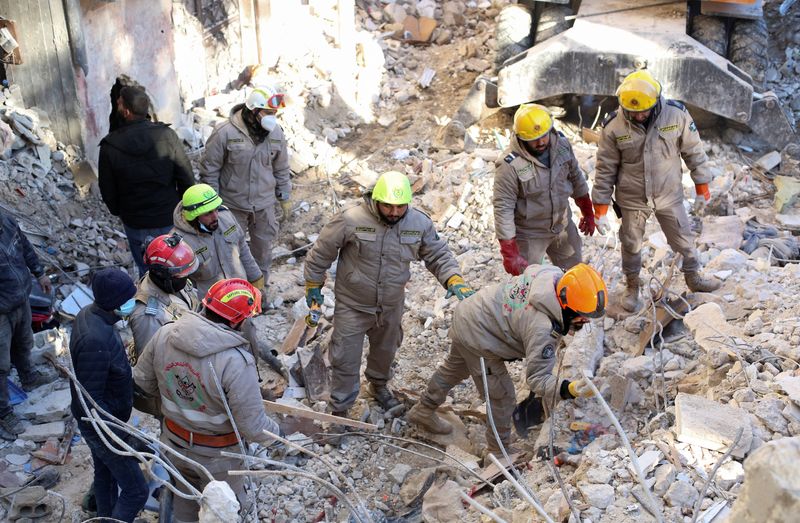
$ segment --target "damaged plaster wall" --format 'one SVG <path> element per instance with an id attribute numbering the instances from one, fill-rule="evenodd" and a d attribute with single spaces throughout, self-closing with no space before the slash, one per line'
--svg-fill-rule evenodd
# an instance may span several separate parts
<path id="1" fill-rule="evenodd" d="M 181 109 L 174 60 L 173 30 L 171 17 L 172 5 L 171 0 L 124 0 L 111 3 L 94 0 L 81 0 L 84 34 L 88 56 L 88 74 L 85 79 L 81 74 L 77 79 L 79 96 L 85 111 L 86 156 L 95 163 L 99 153 L 99 143 L 108 131 L 108 116 L 111 109 L 109 91 L 118 75 L 126 74 L 140 83 L 148 90 L 159 118 L 166 122 L 176 124 L 180 123 Z"/>

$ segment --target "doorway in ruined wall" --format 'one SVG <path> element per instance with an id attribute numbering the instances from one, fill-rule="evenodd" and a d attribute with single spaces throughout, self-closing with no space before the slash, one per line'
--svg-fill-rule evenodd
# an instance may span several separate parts
<path id="1" fill-rule="evenodd" d="M 184 5 L 201 23 L 203 30 L 204 57 L 208 89 L 207 95 L 212 95 L 224 89 L 235 79 L 246 65 L 258 63 L 256 37 L 254 0 L 184 0 Z"/>

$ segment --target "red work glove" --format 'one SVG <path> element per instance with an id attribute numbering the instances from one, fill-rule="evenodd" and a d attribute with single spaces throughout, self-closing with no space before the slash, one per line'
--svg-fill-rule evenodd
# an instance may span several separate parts
<path id="1" fill-rule="evenodd" d="M 595 231 L 594 211 L 591 199 L 588 193 L 587 194 L 575 199 L 575 201 L 581 212 L 582 216 L 581 220 L 579 222 L 579 230 L 585 235 L 591 236 Z"/>
<path id="2" fill-rule="evenodd" d="M 499 240 L 500 246 L 500 251 L 503 258 L 503 265 L 506 272 L 512 275 L 516 276 L 524 272 L 528 265 L 527 261 L 521 255 L 516 240 L 512 238 L 508 240 Z"/>
<path id="3" fill-rule="evenodd" d="M 695 187 L 697 196 L 702 196 L 707 203 L 711 197 L 709 189 L 706 183 L 696 184 Z"/>

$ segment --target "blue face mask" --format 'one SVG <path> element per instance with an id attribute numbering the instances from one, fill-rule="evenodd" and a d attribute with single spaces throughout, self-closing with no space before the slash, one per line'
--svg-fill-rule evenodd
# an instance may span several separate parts
<path id="1" fill-rule="evenodd" d="M 134 298 L 131 298 L 120 306 L 114 312 L 119 316 L 124 318 L 129 316 L 133 311 L 135 307 L 136 302 Z"/>

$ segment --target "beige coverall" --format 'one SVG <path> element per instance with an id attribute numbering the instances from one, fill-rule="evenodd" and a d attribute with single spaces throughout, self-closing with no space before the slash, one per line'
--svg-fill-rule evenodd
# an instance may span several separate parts
<path id="1" fill-rule="evenodd" d="M 702 143 L 693 120 L 681 103 L 668 100 L 657 105 L 647 127 L 628 121 L 620 111 L 611 114 L 604 123 L 597 153 L 596 172 L 592 195 L 594 204 L 611 204 L 612 193 L 622 211 L 622 224 L 619 232 L 623 270 L 624 274 L 638 274 L 642 266 L 641 251 L 647 218 L 654 213 L 670 246 L 674 251 L 683 255 L 683 272 L 699 271 L 700 265 L 688 216 L 684 207 L 681 158 L 686 163 L 695 184 L 708 183 L 712 177 Z"/>
<path id="2" fill-rule="evenodd" d="M 449 391 L 468 377 L 472 377 L 480 394 L 484 395 L 480 358 L 485 359 L 492 417 L 504 446 L 509 444 L 513 414 L 516 404 L 515 388 L 504 362 L 524 359 L 526 381 L 531 391 L 547 404 L 555 397 L 562 397 L 562 386 L 552 374 L 556 351 L 564 331 L 562 312 L 556 295 L 555 286 L 563 272 L 555 266 L 543 265 L 530 265 L 522 275 L 508 278 L 505 282 L 482 288 L 467 300 L 457 304 L 449 333 L 452 344 L 445 361 L 437 368 L 420 400 L 421 405 L 434 409 L 443 404 Z M 499 449 L 491 428 L 487 425 L 486 436 L 489 451 L 496 453 Z"/>
<path id="3" fill-rule="evenodd" d="M 250 235 L 250 248 L 268 284 L 272 257 L 272 246 L 279 229 L 275 208 L 276 198 L 281 201 L 290 199 L 291 188 L 288 145 L 282 129 L 278 124 L 261 143 L 256 143 L 250 135 L 242 118 L 243 104 L 234 107 L 228 121 L 217 126 L 207 142 L 200 166 L 200 180 L 215 189 L 241 225 Z"/>
<path id="4" fill-rule="evenodd" d="M 212 366 L 220 382 L 238 430 L 244 440 L 267 445 L 273 441 L 263 430 L 279 435 L 280 429 L 276 422 L 267 417 L 262 403 L 254 359 L 250 352 L 249 343 L 240 333 L 193 312 L 186 312 L 176 322 L 168 324 L 158 330 L 146 347 L 133 371 L 135 383 L 148 394 L 160 396 L 162 413 L 166 421 L 162 426 L 161 441 L 185 456 L 204 465 L 215 479 L 227 482 L 235 492 L 242 508 L 247 507 L 243 476 L 229 476 L 227 471 L 247 468 L 239 459 L 220 456 L 222 451 L 239 452 L 238 445 L 215 447 L 193 444 L 172 432 L 166 425 L 167 420 L 194 434 L 230 437 L 233 428 L 211 371 Z M 173 501 L 174 517 L 181 521 L 197 521 L 199 504 L 174 496 Z M 207 483 L 207 479 L 191 466 L 178 459 L 171 459 L 173 463 L 184 477 L 201 492 Z"/>
<path id="5" fill-rule="evenodd" d="M 459 265 L 443 240 L 439 237 L 430 218 L 422 212 L 409 206 L 405 215 L 397 224 L 389 225 L 382 221 L 370 194 L 360 204 L 338 213 L 324 227 L 306 259 L 304 276 L 307 281 L 323 283 L 326 272 L 338 257 L 335 286 L 336 301 L 330 350 L 331 366 L 331 398 L 333 411 L 345 411 L 354 403 L 359 391 L 359 373 L 365 333 L 369 338 L 370 346 L 365 377 L 376 386 L 384 386 L 390 378 L 390 368 L 403 337 L 401 322 L 404 306 L 405 286 L 410 278 L 409 264 L 420 259 L 444 287 L 451 276 L 460 274 Z"/>
<path id="6" fill-rule="evenodd" d="M 495 171 L 493 201 L 496 236 L 500 240 L 516 239 L 522 256 L 531 264 L 541 264 L 546 252 L 553 264 L 565 270 L 582 261 L 581 240 L 573 220 L 568 198 L 578 198 L 589 193 L 587 182 L 567 139 L 553 129 L 550 133 L 549 168 L 528 152 L 515 135 L 502 160 L 498 161 Z"/>
<path id="7" fill-rule="evenodd" d="M 212 285 L 221 279 L 236 278 L 243 278 L 254 282 L 261 276 L 262 272 L 252 255 L 245 237 L 245 232 L 228 209 L 223 206 L 218 209 L 218 228 L 212 234 L 199 231 L 184 219 L 182 211 L 182 204 L 178 203 L 173 215 L 175 229 L 192 248 L 199 262 L 199 268 L 189 277 L 196 284 L 198 296 L 202 299 Z"/>

